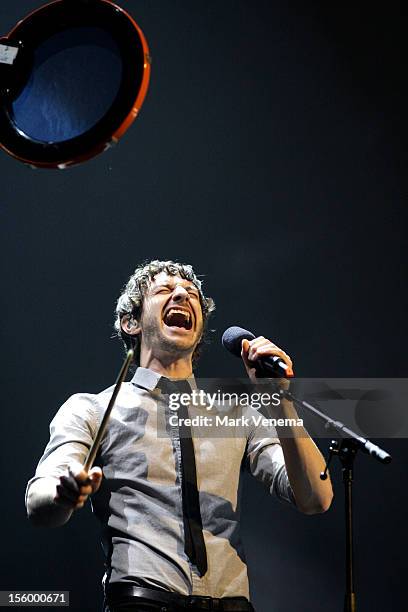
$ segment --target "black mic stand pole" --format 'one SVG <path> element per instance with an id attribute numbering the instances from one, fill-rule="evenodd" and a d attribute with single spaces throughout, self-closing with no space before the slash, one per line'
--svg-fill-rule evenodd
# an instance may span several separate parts
<path id="1" fill-rule="evenodd" d="M 353 517 L 352 513 L 353 473 L 354 460 L 358 450 L 362 450 L 382 463 L 388 464 L 393 459 L 386 451 L 354 432 L 339 421 L 335 421 L 307 402 L 296 397 L 288 390 L 279 389 L 280 396 L 292 402 L 297 406 L 304 408 L 309 412 L 321 419 L 325 424 L 326 429 L 335 431 L 340 435 L 341 441 L 332 440 L 329 449 L 329 455 L 324 472 L 319 475 L 322 480 L 327 479 L 327 472 L 331 459 L 334 455 L 338 456 L 342 464 L 343 479 L 345 495 L 346 556 L 345 562 L 346 578 L 346 587 L 344 605 L 344 612 L 356 612 L 356 595 L 354 583 L 353 544 Z"/>

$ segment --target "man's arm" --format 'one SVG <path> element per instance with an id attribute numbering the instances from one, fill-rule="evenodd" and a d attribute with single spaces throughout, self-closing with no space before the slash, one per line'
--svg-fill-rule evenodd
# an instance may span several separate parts
<path id="1" fill-rule="evenodd" d="M 313 514 L 327 511 L 330 507 L 333 497 L 333 491 L 329 475 L 325 481 L 320 479 L 320 474 L 325 468 L 325 462 L 317 446 L 303 427 L 278 427 L 277 432 L 283 451 L 287 473 L 299 510 L 306 514 Z M 298 415 L 292 403 L 282 399 L 278 418 L 289 419 L 297 419 Z"/>
<path id="2" fill-rule="evenodd" d="M 305 514 L 312 514 L 327 511 L 331 504 L 333 496 L 331 481 L 329 477 L 324 482 L 320 478 L 320 473 L 325 469 L 325 462 L 319 450 L 304 428 L 296 426 L 276 427 L 283 453 L 289 481 L 298 509 Z M 292 363 L 288 355 L 265 338 L 260 337 L 250 341 L 242 340 L 242 357 L 250 379 L 255 385 L 260 381 L 256 377 L 256 370 L 253 364 L 260 358 L 278 354 L 292 369 Z M 292 419 L 299 419 L 292 403 L 286 400 L 282 400 L 278 409 L 277 418 Z"/>
<path id="3" fill-rule="evenodd" d="M 87 473 L 80 467 L 71 466 L 66 474 L 59 477 L 42 477 L 35 481 L 27 489 L 26 500 L 27 516 L 35 526 L 57 527 L 66 523 L 74 511 L 84 506 L 89 496 L 98 490 L 102 479 L 102 470 L 98 467 L 94 467 Z"/>
<path id="4" fill-rule="evenodd" d="M 41 526 L 55 527 L 66 523 L 74 510 L 83 507 L 89 495 L 95 493 L 99 488 L 102 477 L 102 469 L 95 467 L 86 474 L 82 468 L 87 452 L 92 442 L 98 422 L 90 396 L 77 396 L 72 397 L 63 405 L 54 418 L 50 425 L 50 439 L 39 463 L 35 475 L 27 484 L 26 499 L 27 515 L 34 525 Z"/>

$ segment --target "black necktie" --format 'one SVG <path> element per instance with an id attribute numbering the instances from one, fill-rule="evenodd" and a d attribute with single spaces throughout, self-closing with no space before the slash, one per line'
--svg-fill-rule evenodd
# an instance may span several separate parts
<path id="1" fill-rule="evenodd" d="M 177 416 L 184 421 L 179 426 L 181 453 L 181 470 L 184 532 L 185 538 L 185 551 L 192 563 L 195 564 L 201 576 L 207 572 L 207 559 L 199 501 L 199 494 L 197 484 L 196 466 L 193 442 L 190 427 L 185 425 L 184 419 L 188 417 L 188 410 L 186 406 L 180 405 Z M 172 381 L 162 376 L 157 385 L 165 395 L 191 393 L 191 388 L 186 380 Z"/>

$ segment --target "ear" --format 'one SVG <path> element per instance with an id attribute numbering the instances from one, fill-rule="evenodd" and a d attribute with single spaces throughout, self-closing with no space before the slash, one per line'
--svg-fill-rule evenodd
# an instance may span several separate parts
<path id="1" fill-rule="evenodd" d="M 126 315 L 122 317 L 121 322 L 121 328 L 123 332 L 129 335 L 138 335 L 141 331 L 141 329 L 136 320 L 130 315 Z"/>

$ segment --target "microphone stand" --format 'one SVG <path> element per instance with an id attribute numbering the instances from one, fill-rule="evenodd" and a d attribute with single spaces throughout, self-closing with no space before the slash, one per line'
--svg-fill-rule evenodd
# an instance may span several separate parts
<path id="1" fill-rule="evenodd" d="M 308 412 L 313 414 L 325 423 L 325 428 L 334 431 L 341 437 L 340 441 L 332 440 L 329 449 L 329 453 L 325 469 L 320 475 L 321 480 L 327 479 L 327 471 L 332 457 L 336 455 L 342 464 L 343 479 L 345 498 L 346 553 L 345 563 L 346 583 L 344 606 L 344 612 L 356 612 L 356 595 L 354 581 L 353 536 L 353 516 L 352 512 L 353 472 L 354 460 L 359 449 L 387 465 L 392 459 L 391 455 L 364 437 L 360 436 L 340 422 L 332 419 L 309 403 L 296 397 L 288 390 L 279 389 L 280 396 L 292 402 L 298 407 L 305 408 Z"/>

